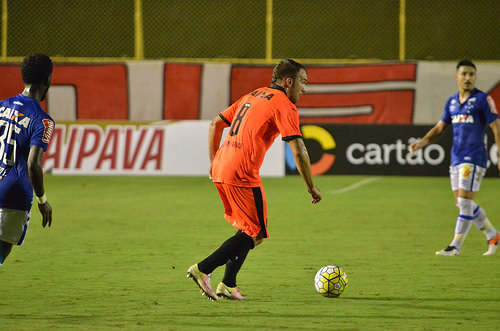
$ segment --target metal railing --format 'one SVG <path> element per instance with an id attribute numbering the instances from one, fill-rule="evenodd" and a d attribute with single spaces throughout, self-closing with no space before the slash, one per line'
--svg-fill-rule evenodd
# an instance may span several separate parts
<path id="1" fill-rule="evenodd" d="M 147 60 L 160 59 L 175 62 L 190 62 L 273 63 L 284 57 L 293 57 L 305 63 L 359 63 L 389 61 L 428 60 L 453 60 L 464 58 L 487 61 L 498 61 L 500 52 L 500 36 L 497 32 L 500 0 L 446 0 L 440 1 L 422 0 L 238 0 L 52 0 L 1 0 L 1 62 L 19 62 L 25 55 L 37 51 L 46 53 L 59 62 L 113 62 L 127 60 Z"/>

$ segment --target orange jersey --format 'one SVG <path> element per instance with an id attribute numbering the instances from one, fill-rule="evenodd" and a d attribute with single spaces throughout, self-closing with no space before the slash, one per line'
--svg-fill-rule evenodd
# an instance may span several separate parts
<path id="1" fill-rule="evenodd" d="M 283 140 L 287 141 L 302 136 L 299 127 L 299 116 L 296 106 L 290 101 L 281 87 L 274 85 L 273 86 L 260 88 L 242 97 L 219 115 L 230 127 L 223 143 L 216 153 L 213 163 L 212 174 L 213 182 L 249 187 L 258 186 L 261 182 L 259 171 L 266 153 L 277 136 L 281 134 Z"/>

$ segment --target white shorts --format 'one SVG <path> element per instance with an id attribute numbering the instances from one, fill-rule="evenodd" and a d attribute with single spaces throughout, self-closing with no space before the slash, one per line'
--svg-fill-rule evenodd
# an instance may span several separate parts
<path id="1" fill-rule="evenodd" d="M 460 189 L 471 192 L 478 192 L 483 178 L 486 171 L 486 169 L 473 164 L 467 163 L 463 163 L 455 166 L 450 166 L 450 173 L 451 187 L 452 191 L 456 191 Z"/>
<path id="2" fill-rule="evenodd" d="M 0 208 L 0 240 L 8 243 L 18 245 L 22 245 L 24 241 L 29 225 L 30 211 L 26 211 L 16 210 L 10 209 Z"/>

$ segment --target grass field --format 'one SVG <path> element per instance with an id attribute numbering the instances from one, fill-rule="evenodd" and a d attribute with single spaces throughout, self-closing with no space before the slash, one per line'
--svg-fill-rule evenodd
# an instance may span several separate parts
<path id="1" fill-rule="evenodd" d="M 316 181 L 323 193 L 323 202 L 313 206 L 300 177 L 263 179 L 267 195 L 270 238 L 250 253 L 238 277 L 238 286 L 248 300 L 244 302 L 222 301 L 212 303 L 201 296 L 193 282 L 185 278 L 187 268 L 210 253 L 235 231 L 223 218 L 222 204 L 212 183 L 206 178 L 142 177 L 78 177 L 48 176 L 45 181 L 48 196 L 54 210 L 53 228 L 42 229 L 38 211 L 34 209 L 29 233 L 24 247 L 16 247 L 0 270 L 0 324 L 2 330 L 220 330 L 283 330 L 488 330 L 497 328 L 500 322 L 500 256 L 482 257 L 487 244 L 482 233 L 473 226 L 458 258 L 435 257 L 434 252 L 446 246 L 452 237 L 457 214 L 447 178 L 382 177 L 355 189 L 343 189 L 371 178 L 358 176 L 317 176 Z M 324 298 L 315 293 L 313 279 L 317 270 L 325 264 L 337 264 L 346 271 L 350 282 L 344 295 L 335 299 Z M 485 179 L 476 201 L 485 208 L 493 224 L 500 228 L 500 179 Z M 221 280 L 224 268 L 220 268 L 212 275 L 215 286 Z"/>

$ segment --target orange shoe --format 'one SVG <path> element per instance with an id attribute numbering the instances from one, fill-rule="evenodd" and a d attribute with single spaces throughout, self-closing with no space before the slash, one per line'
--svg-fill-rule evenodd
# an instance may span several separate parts
<path id="1" fill-rule="evenodd" d="M 483 252 L 483 256 L 490 256 L 495 255 L 499 245 L 500 239 L 500 233 L 496 233 L 498 234 L 492 239 L 488 241 L 487 240 L 488 245 L 488 249 L 484 254 Z"/>

